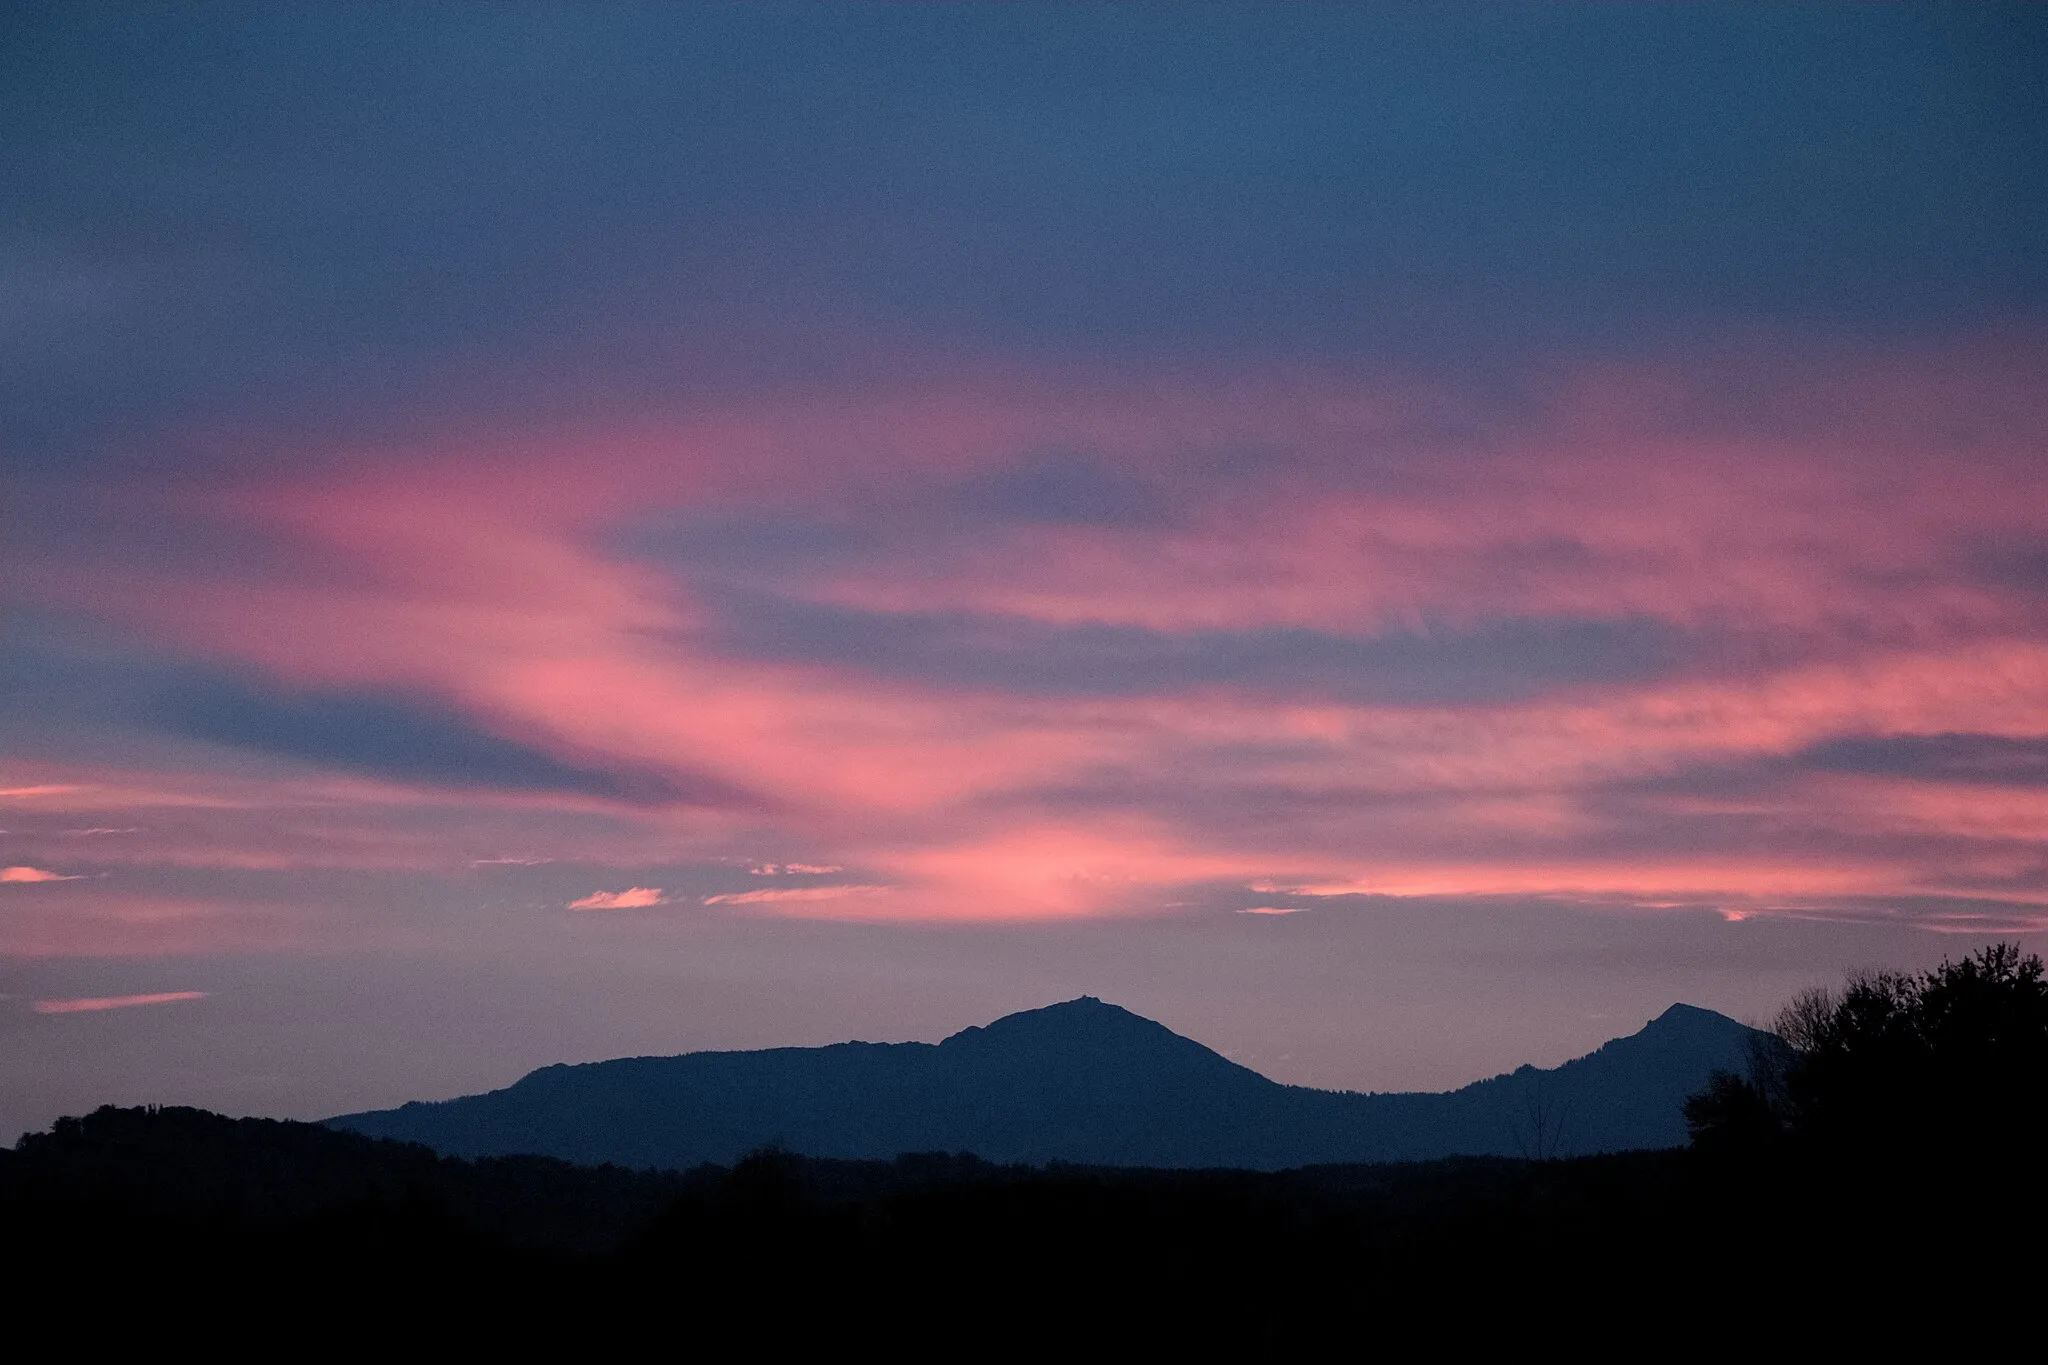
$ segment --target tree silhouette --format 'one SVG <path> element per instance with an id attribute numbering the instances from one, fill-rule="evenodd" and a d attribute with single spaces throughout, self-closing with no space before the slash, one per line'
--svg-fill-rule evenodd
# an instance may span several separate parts
<path id="1" fill-rule="evenodd" d="M 1571 1108 L 1570 1097 L 1558 1095 L 1547 1090 L 1543 1076 L 1537 1075 L 1520 1095 L 1520 1112 L 1508 1114 L 1508 1123 L 1513 1140 L 1524 1159 L 1542 1160 L 1553 1159 L 1561 1154 L 1563 1136 Z"/>
<path id="2" fill-rule="evenodd" d="M 1748 1149 L 1778 1137 L 1887 1159 L 2008 1155 L 2038 1141 L 2048 1112 L 2048 983 L 2041 958 L 2004 942 L 1923 973 L 1871 972 L 1852 974 L 1839 992 L 1812 990 L 1795 997 L 1780 1014 L 1772 1031 L 1782 1047 L 1757 1053 L 1746 1078 L 1722 1074 L 1685 1106 L 1695 1145 L 1713 1150 Z"/>

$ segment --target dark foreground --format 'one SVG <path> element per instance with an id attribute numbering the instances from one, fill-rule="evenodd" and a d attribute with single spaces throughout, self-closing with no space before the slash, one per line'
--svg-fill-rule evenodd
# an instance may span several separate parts
<path id="1" fill-rule="evenodd" d="M 1545 1162 L 1480 1160 L 1257 1173 L 1001 1167 L 950 1155 L 853 1164 L 760 1154 L 730 1169 L 643 1173 L 519 1157 L 470 1162 L 311 1125 L 223 1118 L 199 1110 L 102 1110 L 0 1154 L 0 1206 L 10 1298 L 85 1341 L 254 1342 L 287 1349 L 342 1342 L 543 1347 L 657 1346 L 663 1353 L 867 1345 L 980 1354 L 1047 1348 L 1274 1352 L 1333 1345 L 1352 1355 L 1419 1341 L 1741 1340 L 1757 1332 L 1917 1329 L 1951 1313 L 2001 1313 L 2029 1297 L 2042 1263 L 2032 1199 L 1995 1173 L 1938 1178 L 1672 1150 Z"/>

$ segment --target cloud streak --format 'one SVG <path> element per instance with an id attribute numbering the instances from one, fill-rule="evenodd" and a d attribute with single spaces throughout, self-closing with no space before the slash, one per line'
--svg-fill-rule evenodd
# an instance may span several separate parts
<path id="1" fill-rule="evenodd" d="M 705 897 L 703 903 L 709 905 L 803 904 L 833 901 L 856 897 L 873 897 L 887 894 L 891 888 L 878 885 L 831 885 L 809 887 L 769 888 L 739 893 L 722 893 Z"/>
<path id="2" fill-rule="evenodd" d="M 33 1002 L 31 1008 L 36 1014 L 51 1015 L 97 1012 L 204 999 L 209 993 L 201 991 L 180 991 L 118 996 L 40 999 Z"/>

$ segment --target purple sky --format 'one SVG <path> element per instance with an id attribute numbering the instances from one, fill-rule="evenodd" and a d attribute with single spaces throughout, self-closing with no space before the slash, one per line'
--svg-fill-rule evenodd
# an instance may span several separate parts
<path id="1" fill-rule="evenodd" d="M 1760 1019 L 1793 989 L 1861 964 L 1916 965 L 2048 922 L 2048 387 L 2048 12 L 2036 7 L 244 7 L 23 9 L 0 26 L 0 689 L 0 1137 L 101 1101 L 175 1101 L 298 1117 L 481 1089 L 547 1062 L 695 1048 L 926 1037 L 1086 991 L 1148 1014 L 1282 1080 L 1354 1088 L 1433 1088 L 1582 1052 L 1681 999 Z"/>

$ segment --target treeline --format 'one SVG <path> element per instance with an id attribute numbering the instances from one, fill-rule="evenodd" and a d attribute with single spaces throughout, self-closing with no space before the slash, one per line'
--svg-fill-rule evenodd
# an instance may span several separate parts
<path id="1" fill-rule="evenodd" d="M 312 1125 L 226 1118 L 192 1110 L 99 1110 L 0 1152 L 0 1273 L 16 1301 L 102 1341 L 124 1334 L 266 1344 L 435 1342 L 516 1349 L 660 1348 L 663 1354 L 845 1347 L 854 1341 L 965 1355 L 1115 1349 L 1271 1355 L 1342 1345 L 1349 1353 L 1487 1338 L 1587 1340 L 1655 1325 L 1734 1341 L 1789 1313 L 1828 1324 L 1832 1336 L 1953 1301 L 1996 1308 L 2031 1290 L 2044 1266 L 2031 1186 L 2048 1078 L 2048 994 L 2039 960 L 2004 946 L 1917 976 L 1873 975 L 1795 1001 L 1743 1076 L 1723 1076 L 1689 1106 L 1693 1148 L 1558 1161 L 1471 1160 L 1262 1173 L 997 1166 L 958 1154 L 835 1163 L 764 1151 L 731 1168 L 649 1173 L 525 1158 L 466 1161 Z"/>
<path id="2" fill-rule="evenodd" d="M 467 1161 L 313 1125 L 223 1117 L 191 1109 L 107 1109 L 26 1138 L 0 1161 L 5 1282 L 26 1301 L 62 1305 L 98 1326 L 281 1339 L 313 1322 L 323 1336 L 446 1334 L 524 1345 L 543 1338 L 578 1347 L 674 1329 L 697 1347 L 815 1347 L 855 1337 L 967 1350 L 993 1332 L 1008 1346 L 1090 1342 L 1261 1351 L 1316 1344 L 1361 1316 L 1385 1316 L 1391 1332 L 1428 1303 L 1447 1307 L 1483 1292 L 1489 1313 L 1567 1290 L 1581 1272 L 1642 1293 L 1688 1293 L 1613 1244 L 1654 1238 L 1687 1197 L 1680 1153 L 1662 1151 L 1549 1163 L 1486 1159 L 1271 1173 L 993 1165 L 965 1155 L 909 1155 L 892 1162 L 832 1162 L 763 1151 L 732 1167 L 646 1173 L 526 1158 Z"/>

